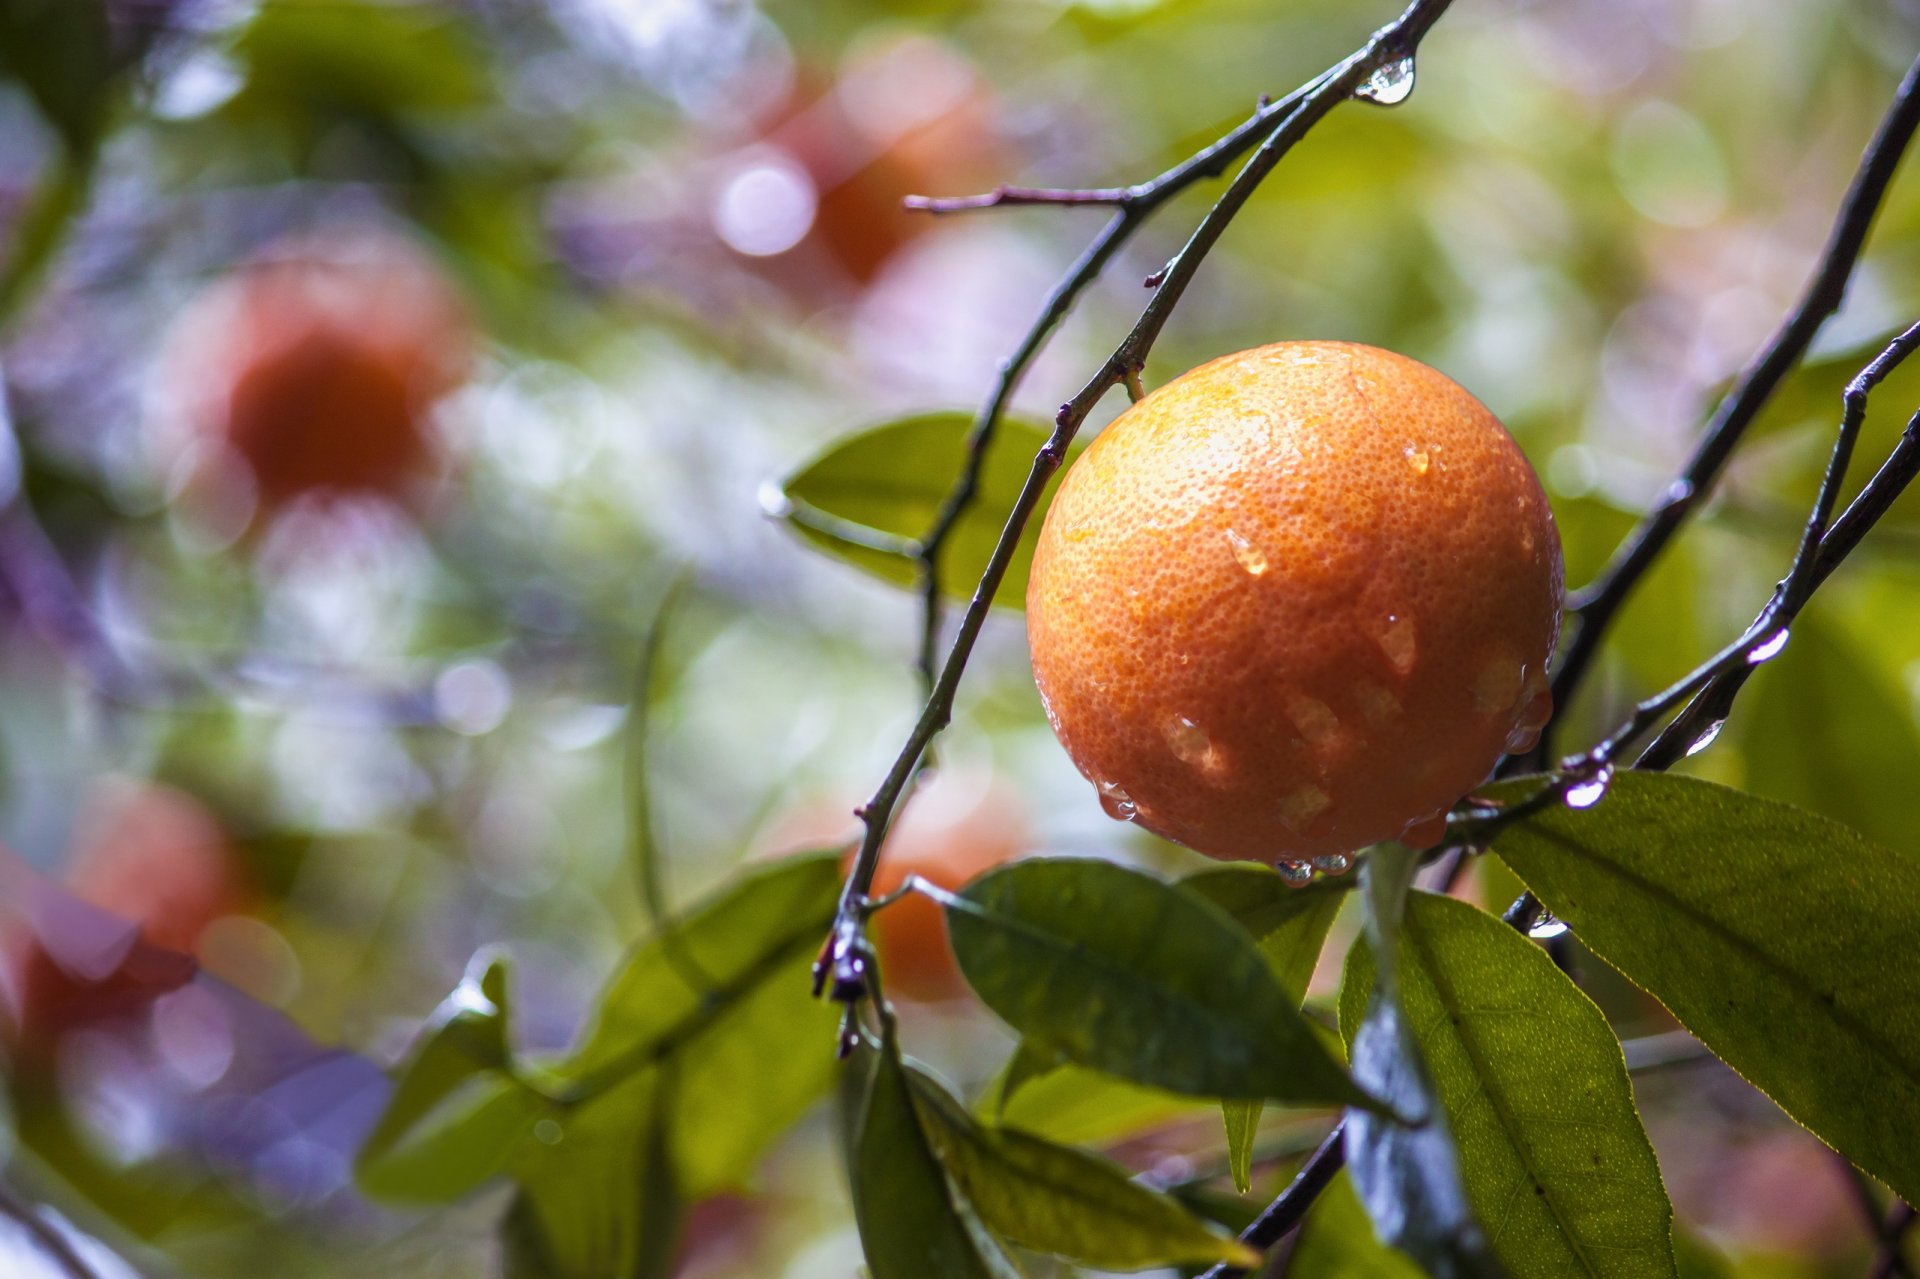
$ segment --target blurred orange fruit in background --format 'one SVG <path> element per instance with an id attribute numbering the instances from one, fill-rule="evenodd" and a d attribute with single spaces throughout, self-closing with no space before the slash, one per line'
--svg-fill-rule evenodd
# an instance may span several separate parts
<path id="1" fill-rule="evenodd" d="M 465 375 L 474 344 L 469 318 L 459 294 L 434 264 L 410 243 L 383 233 L 359 232 L 291 242 L 218 280 L 188 306 L 162 358 L 163 385 L 181 420 L 167 450 L 198 446 L 243 469 L 258 508 L 270 514 L 305 495 L 377 495 L 416 507 L 441 461 L 428 410 Z"/>
<path id="2" fill-rule="evenodd" d="M 1557 637 L 1563 585 L 1561 547 L 1547 499 L 1526 459 L 1494 415 L 1452 380 L 1419 362 L 1384 350 L 1342 342 L 1288 342 L 1229 355 L 1187 373 L 1131 407 L 1102 432 L 1066 474 L 1040 535 L 1028 591 L 1028 629 L 1036 681 L 1059 739 L 1111 813 L 1215 858 L 1323 863 L 1338 871 L 1350 851 L 1387 838 L 1427 846 L 1439 838 L 1444 810 L 1486 776 L 1502 752 L 1530 747 L 1551 711 L 1545 668 Z"/>

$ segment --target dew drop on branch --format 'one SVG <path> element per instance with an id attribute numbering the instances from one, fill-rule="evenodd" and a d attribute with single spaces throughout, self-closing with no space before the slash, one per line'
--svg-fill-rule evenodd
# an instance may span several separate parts
<path id="1" fill-rule="evenodd" d="M 1528 930 L 1528 936 L 1537 940 L 1550 940 L 1565 935 L 1569 930 L 1569 925 L 1549 913 L 1541 916 Z"/>
<path id="2" fill-rule="evenodd" d="M 1576 809 L 1591 808 L 1604 798 L 1614 778 L 1615 770 L 1613 764 L 1603 765 L 1594 776 L 1578 783 L 1568 789 L 1565 795 L 1565 801 L 1568 807 Z"/>
<path id="3" fill-rule="evenodd" d="M 1695 755 L 1710 747 L 1720 734 L 1725 724 L 1724 718 L 1712 722 L 1697 736 L 1690 742 L 1685 752 L 1687 756 Z"/>
<path id="4" fill-rule="evenodd" d="M 1790 637 L 1788 630 L 1784 627 L 1769 636 L 1748 652 L 1746 660 L 1749 665 L 1760 665 L 1777 656 L 1786 646 Z"/>
<path id="5" fill-rule="evenodd" d="M 1381 106 L 1395 106 L 1405 101 L 1413 91 L 1415 84 L 1415 66 L 1413 57 L 1409 56 L 1386 64 L 1379 68 L 1355 90 L 1354 97 Z"/>

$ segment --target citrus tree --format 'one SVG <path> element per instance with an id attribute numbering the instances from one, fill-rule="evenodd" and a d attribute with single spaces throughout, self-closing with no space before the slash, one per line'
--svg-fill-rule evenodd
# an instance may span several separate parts
<path id="1" fill-rule="evenodd" d="M 245 10 L 0 0 L 0 56 L 28 160 L 0 285 L 8 454 L 0 561 L 18 718 L 7 730 L 7 1150 L 0 1200 L 24 1273 L 501 1273 L 512 1276 L 1186 1274 L 1515 1276 L 1907 1273 L 1920 1163 L 1920 893 L 1908 786 L 1920 739 L 1897 673 L 1915 658 L 1904 491 L 1920 467 L 1915 374 L 1914 195 L 1895 181 L 1920 117 L 1920 29 L 1807 1 L 1797 26 L 1701 3 L 1547 20 L 1523 7 L 1415 0 L 1400 14 L 1227 4 L 1072 6 L 1039 27 L 1004 3 L 875 24 L 858 4 L 635 15 L 618 5 L 274 0 Z M 1849 99 L 1814 138 L 1770 116 L 1750 146 L 1809 233 L 1730 286 L 1706 264 L 1740 254 L 1717 131 L 1651 87 L 1697 70 L 1728 121 L 1749 109 L 1761 53 L 1820 65 L 1793 102 Z M 991 60 L 1028 71 L 1078 60 L 1116 101 L 1147 85 L 1136 126 L 1075 118 L 1075 82 L 1016 86 Z M 1062 265 L 969 357 L 968 311 L 1004 312 L 982 280 L 1043 255 Z M 91 368 L 84 335 L 126 312 L 130 358 Z M 1224 94 L 1252 101 L 1282 66 L 1305 82 L 1210 132 Z M 1619 228 L 1584 227 L 1599 168 L 1626 200 Z M 778 433 L 795 408 L 822 423 L 802 451 Z"/>

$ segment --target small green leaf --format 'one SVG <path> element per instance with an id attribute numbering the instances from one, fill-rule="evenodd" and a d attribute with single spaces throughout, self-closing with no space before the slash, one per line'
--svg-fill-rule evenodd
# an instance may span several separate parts
<path id="1" fill-rule="evenodd" d="M 977 879 L 946 905 L 950 934 L 961 968 L 980 997 L 1039 1050 L 1171 1091 L 1201 1096 L 1365 1104 L 1367 1100 L 1320 1041 L 1251 939 L 1228 915 L 1199 895 L 1107 861 L 1049 858 L 1016 862 Z"/>
<path id="2" fill-rule="evenodd" d="M 886 581 L 911 588 L 918 583 L 917 543 L 932 527 L 964 465 L 973 415 L 949 410 L 903 418 L 839 440 L 782 484 L 779 512 L 804 538 L 835 556 Z M 968 598 L 980 577 L 1033 464 L 1050 433 L 1033 423 L 1011 419 L 1000 422 L 985 458 L 975 499 L 947 537 L 940 563 L 944 590 L 957 598 Z M 1002 607 L 1021 609 L 1041 518 L 1060 479 L 1057 472 L 1027 527 L 995 601 Z"/>
<path id="3" fill-rule="evenodd" d="M 1093 1069 L 1046 1057 L 1023 1042 L 996 1084 L 990 1086 L 983 1107 L 996 1121 L 1057 1142 L 1075 1145 L 1104 1145 L 1177 1120 L 1201 1115 L 1209 1103 L 1138 1084 Z"/>
<path id="4" fill-rule="evenodd" d="M 420 1041 L 403 1068 L 393 1097 L 356 1157 L 356 1175 L 363 1190 L 373 1197 L 414 1204 L 453 1201 L 503 1170 L 543 1108 L 542 1100 L 512 1077 L 506 1031 L 508 1016 L 508 968 L 505 960 L 477 954 L 464 979 L 433 1014 Z"/>
<path id="5" fill-rule="evenodd" d="M 670 1132 L 677 1103 L 677 1070 L 663 1069 L 638 1074 L 605 1095 L 566 1114 L 553 1139 L 528 1141 L 516 1163 L 515 1176 L 522 1189 L 502 1226 L 507 1279 L 663 1279 L 673 1271 L 685 1200 L 676 1182 Z"/>
<path id="6" fill-rule="evenodd" d="M 1246 866 L 1227 866 L 1200 872 L 1180 880 L 1180 886 L 1208 898 L 1239 922 L 1255 940 L 1283 986 L 1293 995 L 1296 1005 L 1304 1000 L 1328 932 L 1347 895 L 1348 881 L 1320 881 L 1306 888 L 1291 888 L 1269 869 Z M 1259 1100 L 1226 1100 L 1221 1103 L 1231 1174 L 1236 1189 L 1243 1193 L 1250 1189 L 1253 1146 L 1263 1105 Z"/>
<path id="7" fill-rule="evenodd" d="M 1394 1107 L 1395 1116 L 1351 1110 L 1346 1119 L 1344 1145 L 1354 1186 L 1381 1239 L 1407 1252 L 1436 1279 L 1468 1279 L 1501 1274 L 1467 1201 L 1455 1146 L 1402 1006 L 1400 987 L 1400 933 L 1407 894 L 1419 856 L 1395 843 L 1376 846 L 1361 864 L 1366 936 L 1379 962 L 1368 1005 L 1353 1026 L 1350 1053 L 1355 1080 Z M 1355 959 L 1350 955 L 1346 981 L 1355 982 Z"/>
<path id="8" fill-rule="evenodd" d="M 789 971 L 797 954 L 811 954 L 831 921 L 840 886 L 837 856 L 831 852 L 793 856 L 754 870 L 679 919 L 669 932 L 649 939 L 634 950 L 602 994 L 592 1026 L 578 1051 L 561 1073 L 576 1081 L 618 1072 L 629 1064 L 642 1065 L 705 1028 L 725 1005 L 756 990 L 776 973 Z"/>
<path id="9" fill-rule="evenodd" d="M 1920 1129 L 1920 965 L 1905 961 L 1920 930 L 1920 864 L 1828 819 L 1707 782 L 1630 771 L 1617 777 L 1604 801 L 1588 809 L 1550 808 L 1501 831 L 1494 848 L 1588 947 L 1666 1005 L 1703 1043 L 1801 1123 L 1905 1198 L 1920 1196 L 1920 1147 L 1909 1138 Z M 1518 797 L 1539 785 L 1523 778 L 1504 792 Z"/>
<path id="10" fill-rule="evenodd" d="M 1273 971 L 1298 1004 L 1304 1001 L 1327 935 L 1343 904 L 1349 899 L 1349 880 L 1322 880 L 1304 888 L 1291 888 L 1269 868 L 1249 866 L 1225 866 L 1193 874 L 1179 881 L 1180 887 L 1198 893 L 1220 907 L 1251 935 L 1272 966 Z"/>
<path id="11" fill-rule="evenodd" d="M 1444 897 L 1415 892 L 1409 899 L 1402 930 L 1399 973 L 1402 1003 L 1454 1135 L 1469 1205 L 1488 1226 L 1494 1253 L 1518 1279 L 1675 1279 L 1671 1212 L 1654 1153 L 1639 1122 L 1622 1052 L 1600 1010 L 1524 935 L 1473 906 Z M 1342 1026 L 1357 1031 L 1373 979 L 1373 960 L 1365 945 L 1355 947 L 1342 997 Z"/>
<path id="12" fill-rule="evenodd" d="M 1122 1169 L 1103 1159 L 1010 1129 L 982 1126 L 932 1077 L 908 1064 L 907 1078 L 923 1131 L 954 1184 L 988 1227 L 1019 1245 L 1107 1270 L 1135 1270 L 1186 1263 L 1251 1265 L 1259 1258 L 1242 1244 L 1209 1228 L 1175 1200 L 1135 1183 Z"/>
<path id="13" fill-rule="evenodd" d="M 1243 1194 L 1250 1190 L 1253 1148 L 1264 1103 L 1258 1100 L 1247 1101 L 1227 1099 L 1221 1102 L 1222 1116 L 1227 1142 L 1230 1174 L 1236 1190 Z"/>
<path id="14" fill-rule="evenodd" d="M 1018 1279 L 1018 1271 L 964 1203 L 955 1197 L 922 1129 L 904 1068 L 890 1030 L 879 1051 L 868 1054 L 871 1073 L 853 1142 L 855 1156 L 849 1169 L 855 1216 L 871 1279 Z"/>
<path id="15" fill-rule="evenodd" d="M 1406 1255 L 1382 1243 L 1355 1192 L 1349 1175 L 1343 1171 L 1322 1191 L 1301 1226 L 1299 1238 L 1293 1252 L 1289 1273 L 1303 1279 L 1422 1279 L 1422 1273 Z"/>

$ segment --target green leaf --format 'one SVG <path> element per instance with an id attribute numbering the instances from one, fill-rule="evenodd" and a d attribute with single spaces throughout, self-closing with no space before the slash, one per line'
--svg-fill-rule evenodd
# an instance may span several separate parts
<path id="1" fill-rule="evenodd" d="M 1304 1000 L 1328 932 L 1347 895 L 1347 881 L 1319 881 L 1306 888 L 1291 888 L 1267 868 L 1229 866 L 1203 871 L 1180 880 L 1180 885 L 1213 901 L 1248 930 L 1297 1005 Z M 1226 1100 L 1221 1103 L 1231 1173 L 1235 1187 L 1244 1194 L 1250 1188 L 1252 1151 L 1263 1103 L 1257 1100 Z"/>
<path id="2" fill-rule="evenodd" d="M 701 1031 L 729 1003 L 754 991 L 777 974 L 790 970 L 797 954 L 811 954 L 830 923 L 840 887 L 837 855 L 829 851 L 788 857 L 754 870 L 678 920 L 674 927 L 646 941 L 632 953 L 601 996 L 593 1024 L 581 1046 L 561 1073 L 574 1080 L 590 1079 L 661 1054 Z"/>
<path id="3" fill-rule="evenodd" d="M 1298 1241 L 1293 1251 L 1289 1274 L 1300 1279 L 1422 1279 L 1422 1273 L 1406 1255 L 1382 1243 L 1355 1192 L 1349 1175 L 1343 1171 L 1322 1191 L 1301 1226 Z"/>
<path id="4" fill-rule="evenodd" d="M 1208 1103 L 1128 1081 L 1093 1069 L 1047 1057 L 1023 1042 L 996 1083 L 990 1086 L 982 1107 L 1001 1123 L 1058 1142 L 1076 1145 L 1104 1145 L 1173 1121 L 1202 1114 Z"/>
<path id="5" fill-rule="evenodd" d="M 1907 853 L 1920 852 L 1909 788 L 1920 775 L 1920 734 L 1916 734 L 1906 692 L 1884 677 L 1818 618 L 1802 618 L 1795 626 L 1790 647 L 1758 674 L 1742 705 L 1740 741 L 1748 762 L 1745 785 L 1755 793 L 1795 804 L 1846 822 L 1871 838 Z"/>
<path id="6" fill-rule="evenodd" d="M 737 1186 L 769 1145 L 830 1089 L 842 1066 L 835 1053 L 839 1007 L 811 996 L 809 971 L 814 949 L 806 946 L 718 1015 L 710 1027 L 688 1041 L 673 1059 L 682 1063 L 672 1124 L 680 1189 L 691 1200 Z"/>
<path id="7" fill-rule="evenodd" d="M 676 1182 L 670 1132 L 677 1103 L 677 1070 L 665 1069 L 638 1074 L 604 1096 L 567 1114 L 554 1139 L 527 1142 L 515 1169 L 521 1190 L 502 1225 L 507 1279 L 664 1279 L 673 1270 L 685 1199 Z"/>
<path id="8" fill-rule="evenodd" d="M 778 513 L 808 541 L 849 563 L 893 584 L 911 587 L 918 583 L 917 543 L 931 528 L 964 466 L 972 414 L 952 411 L 906 417 L 839 440 L 782 484 Z M 975 499 L 947 537 L 941 559 L 943 589 L 958 599 L 971 596 L 1049 431 L 1029 422 L 1011 419 L 1001 421 L 985 458 Z M 995 601 L 1002 607 L 1021 608 L 1041 518 L 1064 469 L 1056 474 L 1026 529 Z"/>
<path id="9" fill-rule="evenodd" d="M 983 1001 L 1042 1051 L 1157 1087 L 1198 1096 L 1365 1104 L 1366 1099 L 1319 1040 L 1252 940 L 1219 908 L 1198 895 L 1142 873 L 1100 860 L 1051 858 L 1012 863 L 975 880 L 946 903 L 950 935 L 963 972 Z"/>
<path id="10" fill-rule="evenodd" d="M 1805 1126 L 1908 1200 L 1920 1194 L 1920 1066 L 1920 965 L 1908 962 L 1920 924 L 1920 865 L 1839 824 L 1789 806 L 1694 779 L 1629 771 L 1617 777 L 1604 801 L 1586 810 L 1552 808 L 1519 821 L 1498 835 L 1494 848 L 1588 947 L 1660 1001 L 1704 1044 Z M 1539 783 L 1521 780 L 1505 793 L 1524 795 Z"/>
<path id="11" fill-rule="evenodd" d="M 871 1053 L 871 1075 L 853 1141 L 855 1156 L 849 1169 L 854 1211 L 871 1279 L 1016 1279 L 1018 1271 L 962 1201 L 955 1197 L 923 1131 L 907 1077 L 890 1030 L 879 1051 Z"/>
<path id="12" fill-rule="evenodd" d="M 1454 1143 L 1402 1006 L 1400 936 L 1407 893 L 1419 861 L 1416 853 L 1396 844 L 1377 845 L 1363 861 L 1360 874 L 1366 907 L 1366 935 L 1379 964 L 1365 1013 L 1354 1017 L 1350 1053 L 1355 1080 L 1395 1108 L 1394 1116 L 1351 1110 L 1347 1116 L 1344 1142 L 1348 1165 L 1356 1190 L 1382 1240 L 1407 1252 L 1437 1279 L 1501 1274 L 1467 1201 Z M 1355 958 L 1350 953 L 1346 982 L 1355 983 Z"/>
<path id="13" fill-rule="evenodd" d="M 1401 1001 L 1455 1139 L 1469 1205 L 1487 1227 L 1493 1252 L 1514 1276 L 1675 1279 L 1671 1213 L 1655 1156 L 1638 1119 L 1623 1054 L 1603 1015 L 1543 951 L 1514 929 L 1471 905 L 1431 894 L 1412 894 L 1403 921 L 1399 969 Z M 1363 944 L 1354 949 L 1342 998 L 1342 1025 L 1357 1030 L 1374 976 L 1371 955 Z"/>
<path id="14" fill-rule="evenodd" d="M 1233 1239 L 1209 1228 L 1178 1202 L 1132 1181 L 1124 1170 L 1104 1159 L 1007 1128 L 990 1127 L 977 1122 L 935 1079 L 908 1063 L 907 1078 L 924 1134 L 958 1190 L 988 1227 L 1019 1245 L 1107 1270 L 1135 1270 L 1186 1263 L 1251 1265 L 1259 1257 Z"/>
<path id="15" fill-rule="evenodd" d="M 1250 1189 L 1253 1148 L 1264 1103 L 1258 1100 L 1247 1101 L 1227 1099 L 1221 1102 L 1222 1115 L 1227 1143 L 1230 1173 L 1235 1189 L 1244 1194 Z"/>
<path id="16" fill-rule="evenodd" d="M 1196 873 L 1179 881 L 1179 886 L 1207 898 L 1233 918 L 1252 936 L 1285 989 L 1293 995 L 1296 1005 L 1304 1001 L 1328 932 L 1349 894 L 1349 880 L 1321 880 L 1301 889 L 1287 886 L 1270 868 L 1250 866 L 1225 866 Z"/>
<path id="17" fill-rule="evenodd" d="M 238 39 L 236 53 L 248 70 L 245 86 L 222 110 L 237 118 L 274 117 L 308 126 L 310 116 L 388 119 L 405 115 L 454 112 L 483 104 L 488 91 L 482 51 L 467 28 L 440 10 L 351 0 L 276 0 L 264 6 Z"/>
<path id="18" fill-rule="evenodd" d="M 368 1195 L 397 1202 L 436 1203 L 454 1200 L 503 1170 L 546 1104 L 512 1076 L 506 1034 L 508 1015 L 508 969 L 505 960 L 477 954 L 461 984 L 440 1005 L 401 1072 L 393 1097 L 356 1157 L 356 1177 Z"/>
<path id="19" fill-rule="evenodd" d="M 104 0 L 0 0 L 0 72 L 22 84 L 46 120 L 54 127 L 72 157 L 88 155 L 98 143 L 104 128 L 111 84 L 118 69 L 113 49 L 112 17 Z"/>

